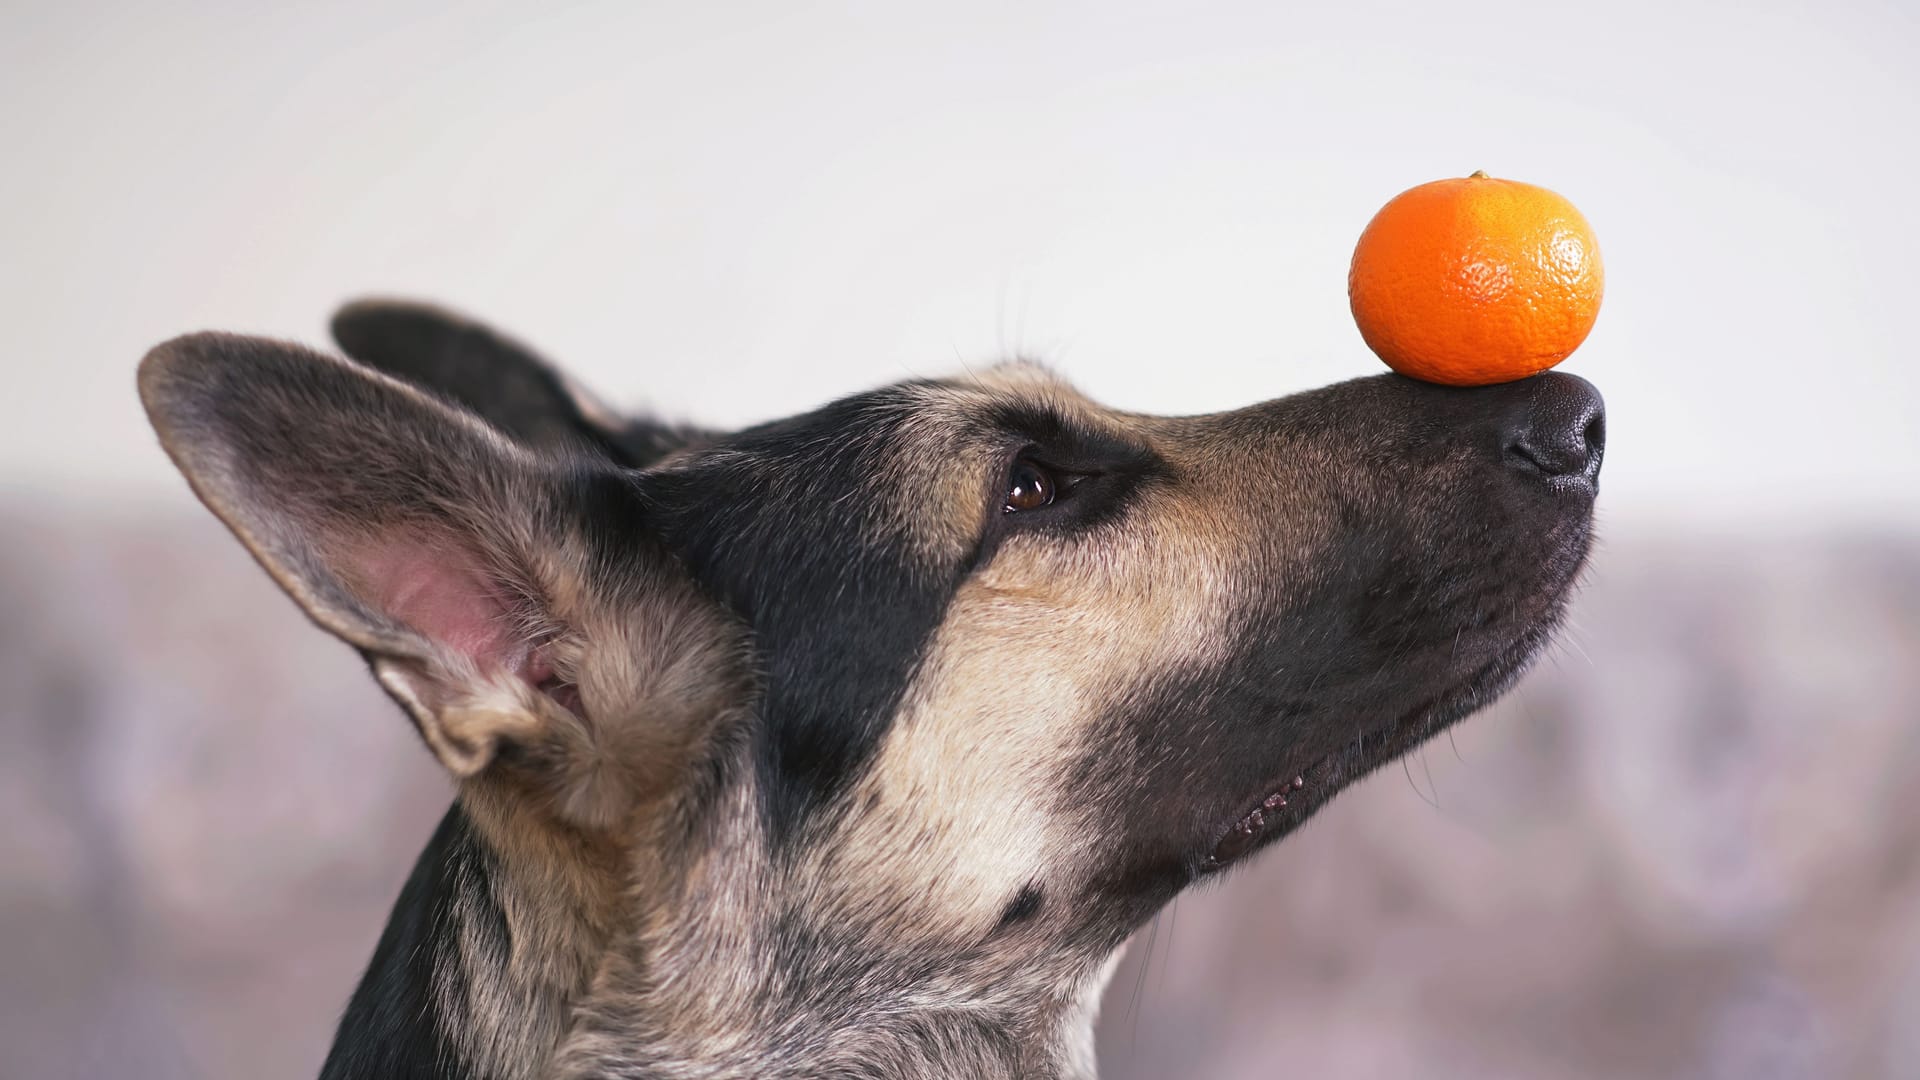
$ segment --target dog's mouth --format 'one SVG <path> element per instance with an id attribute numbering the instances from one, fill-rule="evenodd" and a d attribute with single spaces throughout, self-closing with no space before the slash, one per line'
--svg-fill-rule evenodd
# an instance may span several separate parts
<path id="1" fill-rule="evenodd" d="M 1380 766 L 1400 757 L 1431 737 L 1496 700 L 1520 678 L 1550 637 L 1555 620 L 1549 620 L 1530 629 L 1493 659 L 1462 680 L 1433 695 L 1388 725 L 1363 732 L 1351 742 L 1305 766 L 1285 771 L 1257 802 L 1217 838 L 1202 868 L 1208 872 L 1229 866 L 1295 829 L 1340 791 Z"/>

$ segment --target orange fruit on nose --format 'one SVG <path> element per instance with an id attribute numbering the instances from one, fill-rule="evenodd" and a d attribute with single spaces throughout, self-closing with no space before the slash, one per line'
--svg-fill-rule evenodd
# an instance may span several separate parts
<path id="1" fill-rule="evenodd" d="M 1350 306 L 1366 344 L 1397 372 L 1426 381 L 1463 386 L 1515 381 L 1548 369 L 1565 359 L 1584 341 L 1596 320 L 1604 286 L 1599 248 L 1587 221 L 1569 201 L 1551 190 L 1478 172 L 1469 177 L 1435 181 L 1410 189 L 1388 202 L 1365 228 L 1354 251 L 1349 277 Z"/>

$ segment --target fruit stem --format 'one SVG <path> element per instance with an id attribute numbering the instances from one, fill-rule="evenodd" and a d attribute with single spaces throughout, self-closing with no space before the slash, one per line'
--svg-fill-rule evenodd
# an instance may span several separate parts
<path id="1" fill-rule="evenodd" d="M 1475 170 L 1469 177 L 1469 179 L 1488 179 L 1490 178 L 1484 170 Z"/>

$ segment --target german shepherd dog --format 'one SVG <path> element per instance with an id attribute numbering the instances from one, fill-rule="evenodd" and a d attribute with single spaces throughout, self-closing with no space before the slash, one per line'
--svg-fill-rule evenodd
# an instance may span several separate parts
<path id="1" fill-rule="evenodd" d="M 733 433 L 617 417 L 514 341 L 431 307 L 373 301 L 347 307 L 333 325 L 348 360 L 273 341 L 206 332 L 163 343 L 140 366 L 140 392 L 163 445 L 201 498 L 316 623 L 356 648 L 457 784 L 457 797 L 406 883 L 324 1065 L 323 1078 L 1090 1078 L 1095 1072 L 1092 1031 L 1100 992 L 1127 937 L 1177 894 L 1290 833 L 1344 787 L 1495 699 L 1548 641 L 1587 553 L 1604 433 L 1601 397 L 1584 380 L 1554 373 L 1492 388 L 1450 389 L 1381 374 L 1212 416 L 1160 417 L 1103 409 L 1036 365 L 1013 363 L 959 379 L 908 381 Z"/>

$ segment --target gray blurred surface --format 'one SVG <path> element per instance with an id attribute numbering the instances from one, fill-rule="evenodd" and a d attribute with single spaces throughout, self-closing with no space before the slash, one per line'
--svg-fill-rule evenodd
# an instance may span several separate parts
<path id="1" fill-rule="evenodd" d="M 1135 945 L 1108 998 L 1100 1043 L 1108 1077 L 1502 1077 L 1909 1078 L 1920 1075 L 1920 536 L 1892 534 L 1763 539 L 1642 533 L 1605 542 L 1564 646 L 1505 703 L 1345 795 L 1303 831 L 1221 886 L 1187 896 Z M 12 1080 L 120 1077 L 236 1079 L 310 1076 L 409 865 L 450 790 L 349 650 L 309 627 L 209 517 L 33 509 L 0 504 L 0 1076 Z"/>

